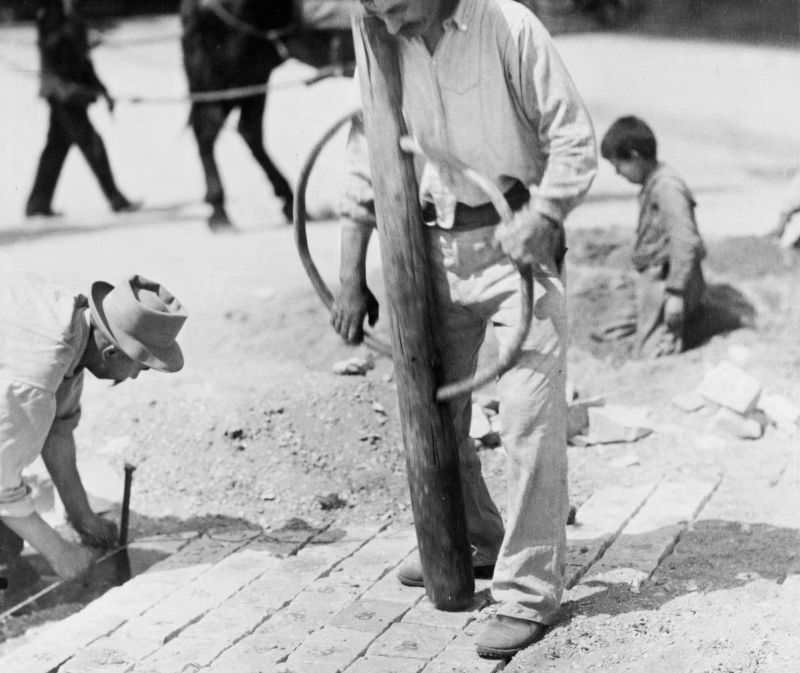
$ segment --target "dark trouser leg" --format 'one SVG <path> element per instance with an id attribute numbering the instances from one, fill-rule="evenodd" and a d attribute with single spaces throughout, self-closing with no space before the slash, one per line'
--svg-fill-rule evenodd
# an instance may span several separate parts
<path id="1" fill-rule="evenodd" d="M 7 563 L 20 555 L 23 549 L 24 543 L 23 539 L 15 533 L 0 520 L 0 564 Z"/>
<path id="2" fill-rule="evenodd" d="M 51 101 L 50 110 L 49 127 L 46 142 L 41 154 L 37 171 L 32 189 L 27 202 L 26 215 L 47 214 L 51 209 L 51 203 L 60 173 L 72 142 L 69 134 L 61 122 L 60 118 L 55 109 L 54 105 Z"/>
<path id="3" fill-rule="evenodd" d="M 54 104 L 54 109 L 61 123 L 68 133 L 71 139 L 80 149 L 97 179 L 104 194 L 112 207 L 116 209 L 126 206 L 129 202 L 118 189 L 115 183 L 107 154 L 103 141 L 92 125 L 88 116 L 87 107 L 70 105 Z"/>

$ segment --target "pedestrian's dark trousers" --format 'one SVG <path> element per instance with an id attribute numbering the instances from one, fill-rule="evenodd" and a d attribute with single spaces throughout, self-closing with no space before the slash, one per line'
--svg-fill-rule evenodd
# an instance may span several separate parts
<path id="1" fill-rule="evenodd" d="M 49 129 L 45 146 L 42 152 L 33 187 L 27 203 L 27 212 L 30 214 L 49 210 L 59 176 L 70 147 L 74 144 L 80 149 L 98 180 L 105 196 L 112 205 L 124 199 L 115 183 L 103 141 L 92 125 L 87 112 L 88 108 L 84 105 L 67 104 L 48 98 L 50 109 Z"/>

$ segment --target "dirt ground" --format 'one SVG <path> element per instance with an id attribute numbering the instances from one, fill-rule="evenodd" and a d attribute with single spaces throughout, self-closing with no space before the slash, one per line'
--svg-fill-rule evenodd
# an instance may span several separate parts
<path id="1" fill-rule="evenodd" d="M 304 276 L 277 204 L 230 133 L 222 140 L 221 163 L 242 168 L 228 173 L 231 211 L 243 232 L 216 238 L 204 228 L 200 177 L 190 140 L 180 130 L 185 111 L 119 110 L 114 127 L 103 121 L 113 157 L 131 156 L 119 163 L 125 184 L 139 185 L 153 210 L 110 221 L 83 164 L 71 159 L 58 197 L 69 216 L 51 230 L 30 228 L 18 219 L 33 160 L 24 148 L 40 144 L 44 117 L 37 107 L 5 154 L 20 167 L 0 180 L 1 251 L 82 291 L 96 277 L 114 281 L 123 273 L 138 272 L 159 279 L 188 305 L 191 317 L 183 336 L 188 367 L 176 376 L 153 375 L 111 390 L 99 382 L 87 381 L 84 417 L 77 436 L 86 473 L 100 463 L 119 476 L 125 462 L 135 465 L 130 538 L 231 526 L 272 527 L 296 516 L 314 525 L 409 518 L 410 513 L 391 362 L 380 356 L 366 376 L 336 376 L 332 363 L 368 352 L 343 346 L 332 333 L 325 311 Z M 797 439 L 770 428 L 760 441 L 731 441 L 725 449 L 698 449 L 693 439 L 704 432 L 708 413 L 685 414 L 668 402 L 674 395 L 693 389 L 710 367 L 734 353 L 747 354 L 747 370 L 772 389 L 797 399 L 800 363 L 797 261 L 757 234 L 771 224 L 769 206 L 795 156 L 790 146 L 775 154 L 772 142 L 738 154 L 728 149 L 726 128 L 701 144 L 665 113 L 662 136 L 668 152 L 681 157 L 701 202 L 701 229 L 708 240 L 707 274 L 715 303 L 739 318 L 742 327 L 708 337 L 683 355 L 650 362 L 631 361 L 629 341 L 603 345 L 590 335 L 614 314 L 629 291 L 627 253 L 635 209 L 634 194 L 604 167 L 589 198 L 569 229 L 568 281 L 571 328 L 569 375 L 581 398 L 604 394 L 609 403 L 649 406 L 657 423 L 682 429 L 678 434 L 656 433 L 636 443 L 570 448 L 570 502 L 579 508 L 593 492 L 610 484 L 631 485 L 672 475 L 716 479 L 721 473 L 768 474 L 797 469 Z M 571 658 L 586 670 L 637 670 L 645 649 L 677 653 L 660 671 L 800 670 L 796 656 L 783 667 L 759 668 L 788 636 L 780 628 L 763 634 L 760 649 L 742 635 L 774 587 L 800 570 L 800 524 L 778 526 L 775 512 L 764 510 L 751 521 L 735 517 L 689 530 L 649 584 L 636 594 L 622 588 L 565 609 L 565 625 L 547 636 L 538 665 Z M 328 119 L 320 117 L 320 101 L 336 100 L 324 112 L 333 117 L 348 106 L 342 84 L 333 82 L 314 92 L 277 92 L 267 123 L 280 165 L 293 175 Z M 39 604 L 35 612 L 0 625 L 0 640 L 31 637 L 39 626 L 74 611 L 114 580 L 102 576 L 89 588 L 75 587 Z M 149 50 L 135 66 L 115 51 L 105 51 L 107 72 L 135 87 L 154 72 L 146 63 L 162 58 L 174 67 L 153 85 L 169 92 L 179 80 L 174 53 Z M 326 278 L 336 278 L 336 224 L 323 220 L 310 228 L 314 254 Z M 502 448 L 482 448 L 480 454 L 491 491 L 502 506 L 505 461 Z M 337 168 L 330 158 L 314 191 L 320 212 L 330 212 Z M 592 103 L 599 131 L 616 112 L 607 102 Z M 379 260 L 371 258 L 370 275 L 379 296 L 382 284 Z M 2 115 L 25 111 L 16 95 Z M 131 22 L 126 34 L 139 35 L 149 27 Z M 720 651 L 728 652 L 728 668 L 716 668 Z M 15 85 L 22 96 L 34 97 L 29 83 Z M 122 490 L 120 481 L 104 489 L 106 497 Z M 170 122 L 150 127 L 160 113 Z M 118 518 L 119 505 L 111 505 L 109 517 Z M 152 136 L 142 140 L 140 128 L 152 129 Z M 285 134 L 275 129 L 290 118 Z"/>

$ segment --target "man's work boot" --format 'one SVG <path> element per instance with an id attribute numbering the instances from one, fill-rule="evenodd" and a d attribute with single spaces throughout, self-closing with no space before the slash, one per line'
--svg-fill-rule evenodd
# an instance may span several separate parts
<path id="1" fill-rule="evenodd" d="M 423 587 L 424 583 L 421 560 L 418 552 L 402 562 L 397 571 L 398 580 L 405 586 L 418 587 Z M 494 564 L 473 566 L 474 572 L 475 579 L 491 579 L 495 568 Z"/>
<path id="2" fill-rule="evenodd" d="M 548 627 L 538 622 L 498 614 L 490 620 L 485 628 L 478 636 L 476 640 L 476 647 L 477 653 L 480 657 L 492 659 L 507 659 L 513 657 L 516 653 L 541 639 Z"/>

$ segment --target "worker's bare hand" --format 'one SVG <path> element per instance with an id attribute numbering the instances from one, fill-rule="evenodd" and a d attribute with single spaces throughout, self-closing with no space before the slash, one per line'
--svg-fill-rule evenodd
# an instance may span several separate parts
<path id="1" fill-rule="evenodd" d="M 496 229 L 495 240 L 505 253 L 519 266 L 529 265 L 535 268 L 541 267 L 556 274 L 556 261 L 562 252 L 563 240 L 561 225 L 543 215 L 529 206 L 525 206 L 515 214 L 514 219 L 508 224 L 501 223 Z"/>
<path id="2" fill-rule="evenodd" d="M 363 323 L 366 316 L 370 327 L 374 326 L 379 316 L 379 303 L 366 285 L 358 283 L 344 283 L 334 300 L 331 312 L 331 323 L 336 331 L 348 344 L 360 344 L 364 336 Z"/>
<path id="3" fill-rule="evenodd" d="M 110 548 L 116 545 L 118 538 L 117 526 L 112 522 L 98 515 L 91 513 L 80 518 L 80 520 L 70 520 L 73 526 L 80 536 L 83 543 L 90 546 L 102 548 Z"/>
<path id="4" fill-rule="evenodd" d="M 77 578 L 87 573 L 94 559 L 94 555 L 90 549 L 65 541 L 58 552 L 46 558 L 56 573 L 61 579 L 66 580 Z"/>

